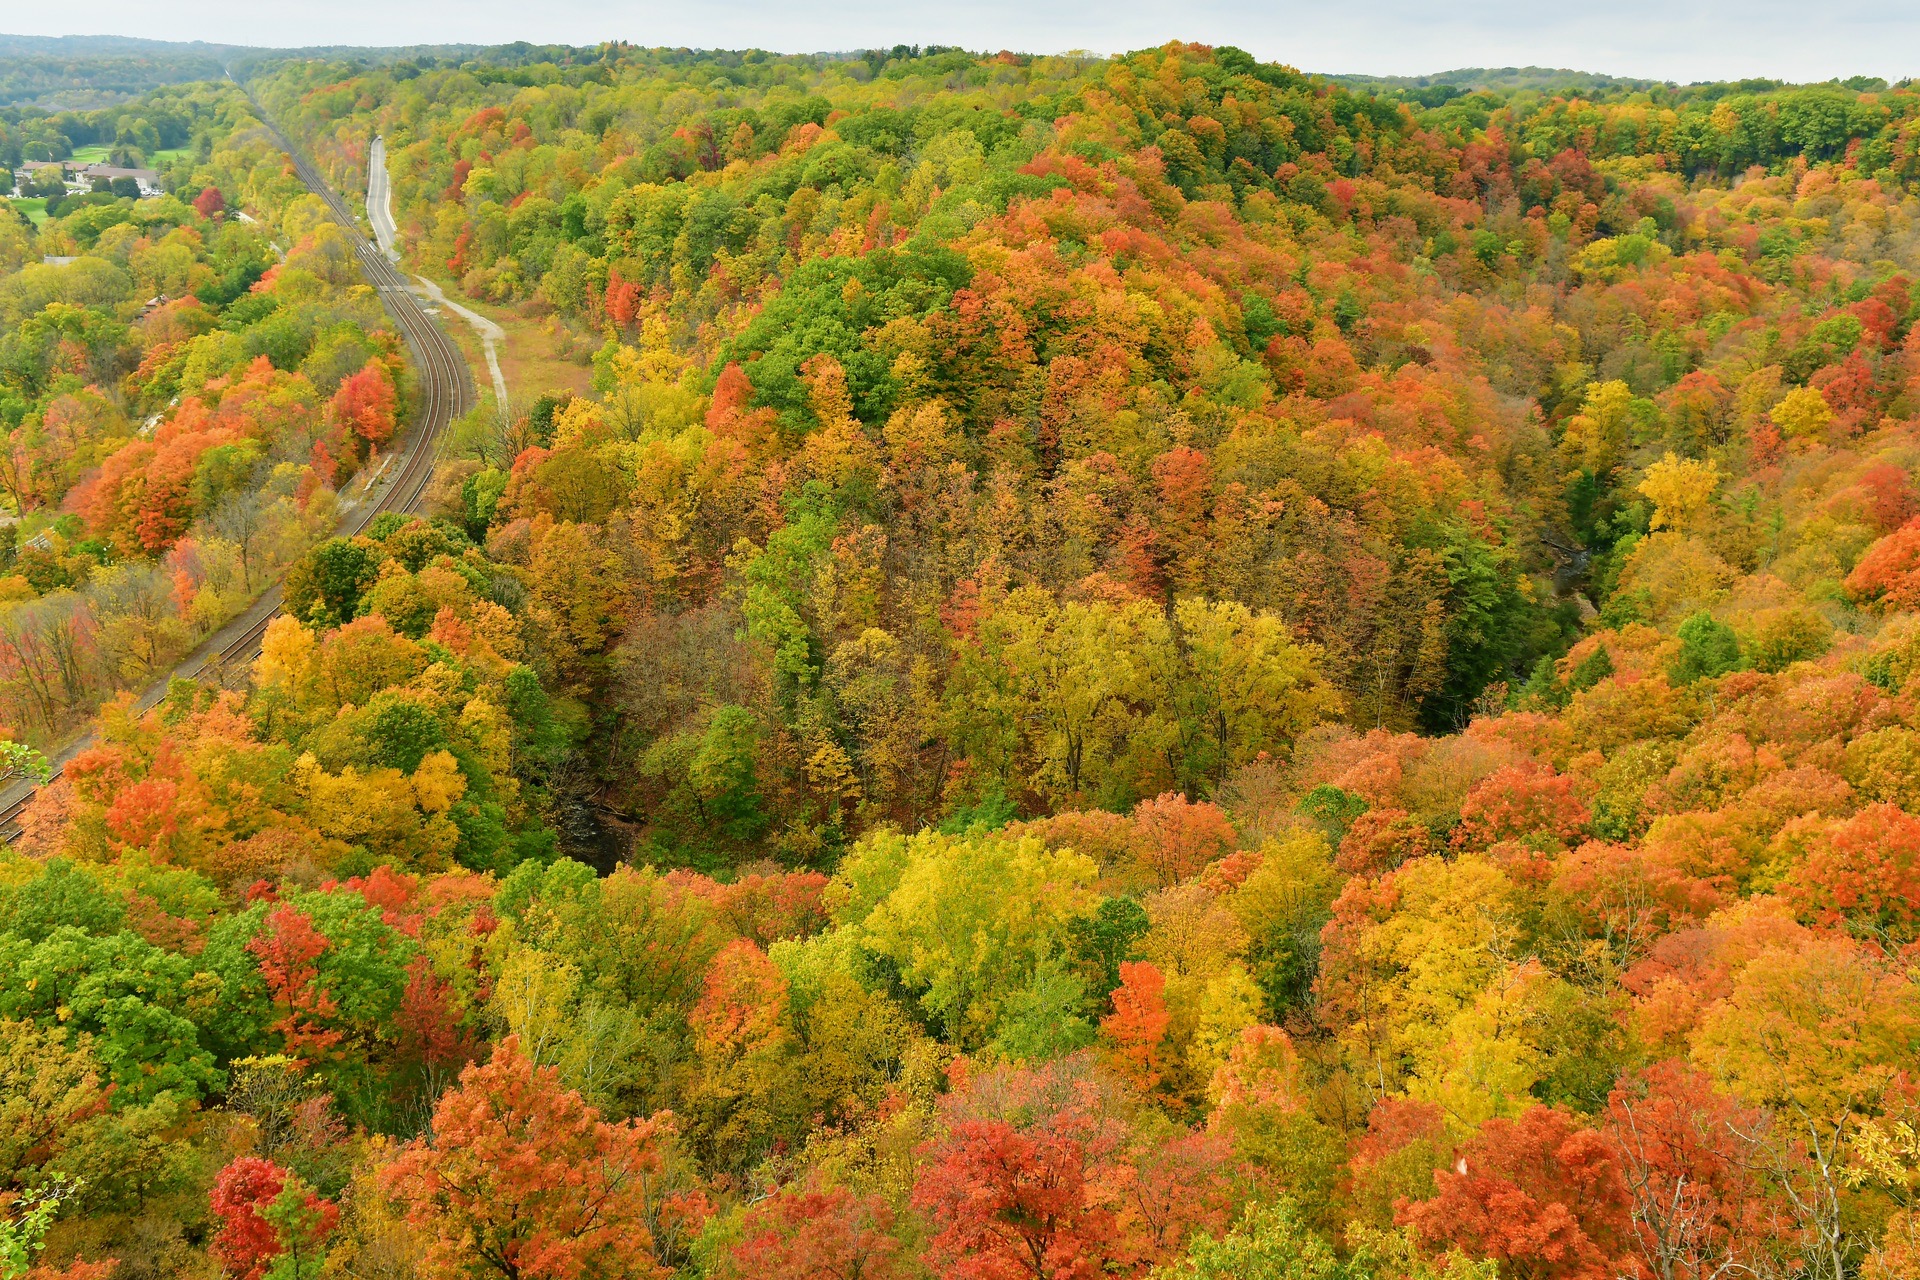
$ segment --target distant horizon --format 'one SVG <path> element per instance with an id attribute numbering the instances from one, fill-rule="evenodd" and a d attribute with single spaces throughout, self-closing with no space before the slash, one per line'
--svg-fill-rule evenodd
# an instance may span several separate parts
<path id="1" fill-rule="evenodd" d="M 134 0 L 102 0 L 88 8 L 98 25 L 92 37 L 69 31 L 71 11 L 15 14 L 19 38 L 119 38 L 266 50 L 355 47 L 375 50 L 425 45 L 596 44 L 615 39 L 642 46 L 814 53 L 933 43 L 979 50 L 1009 49 L 1040 55 L 1085 51 L 1102 57 L 1179 40 L 1239 46 L 1257 57 L 1323 75 L 1397 77 L 1444 75 L 1442 68 L 1544 67 L 1625 80 L 1689 83 L 1758 78 L 1805 84 L 1864 75 L 1893 82 L 1920 74 L 1920 11 L 1885 0 L 1854 0 L 1829 6 L 1811 26 L 1804 6 L 1784 0 L 1708 0 L 1684 6 L 1647 0 L 1551 11 L 1509 0 L 1481 0 L 1441 12 L 1403 0 L 1366 0 L 1337 7 L 1230 0 L 1197 0 L 1180 8 L 1131 0 L 1051 0 L 1020 4 L 997 0 L 907 16 L 878 0 L 855 0 L 816 12 L 754 0 L 728 4 L 613 4 L 600 0 L 551 0 L 536 13 L 504 0 L 392 0 L 265 6 L 233 0 L 181 0 L 162 9 Z"/>
<path id="2" fill-rule="evenodd" d="M 78 42 L 93 41 L 125 41 L 132 45 L 163 46 L 180 50 L 239 51 L 254 53 L 350 52 L 397 53 L 415 50 L 500 49 L 518 44 L 586 49 L 617 42 L 637 48 L 685 48 L 700 52 L 762 52 L 782 57 L 834 57 L 907 45 L 916 49 L 962 47 L 975 54 L 990 52 L 985 46 L 959 46 L 923 41 L 917 44 L 901 41 L 816 49 L 776 48 L 750 44 L 686 44 L 654 43 L 611 36 L 596 40 L 565 40 L 419 41 L 378 44 L 340 42 L 313 44 L 247 44 L 204 39 L 176 40 L 111 32 L 71 32 L 53 35 L 0 31 L 0 57 L 24 56 L 3 46 L 10 41 Z M 1891 85 L 1920 78 L 1920 72 L 1902 78 L 1858 73 L 1825 77 L 1816 81 L 1796 81 L 1761 74 L 1680 79 L 1626 74 L 1606 69 L 1527 62 L 1464 64 L 1422 71 L 1333 70 L 1288 62 L 1285 58 L 1265 58 L 1261 61 L 1286 63 L 1307 74 L 1342 80 L 1419 81 L 1439 82 L 1473 73 L 1584 77 L 1627 84 L 1684 86 L 1752 79 L 1772 80 L 1784 84 L 1828 83 L 1859 77 L 1884 80 Z M 1135 50 L 1039 49 L 1007 49 L 1018 56 L 1113 58 Z"/>
<path id="3" fill-rule="evenodd" d="M 720 53 L 758 51 L 782 57 L 833 57 L 894 48 L 909 42 L 812 49 L 777 49 L 754 45 L 691 45 L 653 44 L 611 36 L 601 40 L 571 41 L 526 40 L 414 42 L 391 44 L 338 43 L 295 45 L 242 44 L 201 39 L 173 40 L 108 32 L 74 32 L 53 36 L 0 31 L 0 57 L 22 56 L 3 47 L 7 41 L 120 41 L 190 50 L 235 50 L 253 53 L 289 53 L 356 50 L 377 53 L 440 49 L 497 49 L 519 44 L 589 49 L 618 41 L 637 48 L 687 48 L 695 51 Z M 1367 69 L 1334 70 L 1290 64 L 1303 73 L 1331 78 L 1440 81 L 1474 72 L 1577 76 L 1623 83 L 1666 84 L 1711 83 L 1717 80 L 1677 81 L 1655 77 L 1626 75 L 1599 69 L 1531 63 L 1457 65 L 1418 72 L 1378 72 Z M 1081 49 L 1009 49 L 1014 55 L 1030 57 L 1116 57 L 1133 50 L 1103 52 Z M 933 42 L 907 45 L 916 49 L 956 47 Z M 979 54 L 993 52 L 983 47 L 968 47 L 968 52 Z M 1285 59 L 1261 59 L 1281 63 Z"/>

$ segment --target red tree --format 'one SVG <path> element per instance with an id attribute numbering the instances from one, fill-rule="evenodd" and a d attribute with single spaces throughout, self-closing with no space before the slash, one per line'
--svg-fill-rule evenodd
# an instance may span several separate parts
<path id="1" fill-rule="evenodd" d="M 1197 1231 L 1217 1237 L 1227 1230 L 1236 1208 L 1235 1177 L 1239 1170 L 1229 1139 L 1221 1133 L 1204 1131 L 1178 1135 L 1136 1152 L 1119 1182 L 1121 1211 L 1126 1233 L 1135 1240 L 1137 1261 L 1156 1267 L 1170 1264 L 1183 1255 L 1189 1238 Z"/>
<path id="2" fill-rule="evenodd" d="M 1502 767 L 1472 786 L 1461 806 L 1461 820 L 1451 837 L 1456 848 L 1478 851 L 1501 840 L 1540 841 L 1563 846 L 1579 834 L 1591 820 L 1588 808 L 1577 792 L 1575 780 L 1544 766 L 1527 764 Z"/>
<path id="3" fill-rule="evenodd" d="M 260 1280 L 274 1260 L 290 1248 L 309 1248 L 317 1245 L 338 1223 L 338 1207 L 293 1180 L 295 1194 L 302 1198 L 299 1232 L 303 1239 L 288 1239 L 288 1232 L 274 1220 L 288 1221 L 290 1214 L 275 1211 L 292 1177 L 288 1170 L 268 1160 L 250 1156 L 237 1158 L 220 1172 L 210 1195 L 210 1207 L 222 1223 L 209 1248 L 228 1275 L 236 1280 Z"/>
<path id="4" fill-rule="evenodd" d="M 43 1263 L 35 1265 L 25 1273 L 24 1280 L 108 1280 L 118 1270 L 118 1259 L 111 1258 L 97 1261 L 75 1260 L 59 1268 Z"/>
<path id="5" fill-rule="evenodd" d="M 752 943 L 738 938 L 723 948 L 711 963 L 701 997 L 687 1017 L 702 1053 L 721 1055 L 740 1055 L 776 1043 L 783 1034 L 783 1022 L 788 999 L 785 981 L 777 967 Z"/>
<path id="6" fill-rule="evenodd" d="M 1212 462 L 1204 452 L 1181 444 L 1155 458 L 1150 468 L 1160 499 L 1158 529 L 1166 539 L 1174 557 L 1173 573 L 1181 586 L 1191 588 L 1202 585 L 1211 549 L 1208 539 L 1208 525 L 1214 480 Z"/>
<path id="7" fill-rule="evenodd" d="M 1630 1232 L 1630 1200 L 1611 1144 L 1595 1130 L 1578 1128 L 1567 1112 L 1537 1105 L 1515 1120 L 1493 1119 L 1461 1149 L 1455 1168 L 1437 1173 L 1439 1193 L 1430 1200 L 1401 1203 L 1395 1216 L 1429 1248 L 1459 1247 L 1471 1256 L 1497 1259 L 1502 1275 L 1521 1280 L 1612 1280 L 1621 1264 Z"/>
<path id="8" fill-rule="evenodd" d="M 397 872 L 384 864 L 376 867 L 365 877 L 348 878 L 344 886 L 360 894 L 367 904 L 380 910 L 385 924 L 412 937 L 418 937 L 420 920 L 414 909 L 413 901 L 419 887 L 418 877 Z"/>
<path id="9" fill-rule="evenodd" d="M 422 953 L 414 957 L 408 968 L 408 982 L 395 1020 L 400 1053 L 403 1058 L 431 1067 L 441 1067 L 475 1057 L 476 1047 L 473 1036 L 463 1029 L 455 1006 L 453 985 L 434 972 L 429 957 Z"/>
<path id="10" fill-rule="evenodd" d="M 1790 1216 L 1767 1196 L 1753 1167 L 1753 1154 L 1737 1135 L 1758 1129 L 1760 1116 L 1715 1089 L 1709 1077 L 1688 1064 L 1667 1060 L 1621 1081 L 1612 1092 L 1603 1129 L 1613 1142 L 1631 1201 L 1631 1234 L 1643 1266 L 1661 1280 L 1703 1280 L 1720 1275 L 1756 1273 L 1747 1269 L 1770 1259 L 1772 1248 L 1791 1227 Z"/>
<path id="11" fill-rule="evenodd" d="M 743 1238 L 730 1251 L 738 1276 L 763 1280 L 891 1280 L 901 1273 L 894 1257 L 898 1244 L 892 1235 L 893 1214 L 883 1196 L 858 1196 L 843 1187 L 787 1187 L 748 1209 L 742 1223 Z"/>
<path id="12" fill-rule="evenodd" d="M 1856 600 L 1888 610 L 1920 608 L 1920 518 L 1916 518 L 1875 542 L 1860 559 L 1845 581 L 1845 587 Z"/>
<path id="13" fill-rule="evenodd" d="M 1113 1011 L 1101 1023 L 1101 1034 L 1112 1043 L 1121 1068 L 1142 1090 L 1150 1090 L 1159 1082 L 1165 1066 L 1162 1047 L 1171 1018 L 1164 999 L 1165 977 L 1151 962 L 1123 962 L 1118 966 L 1122 984 L 1112 992 Z"/>
<path id="14" fill-rule="evenodd" d="M 660 1276 L 647 1223 L 647 1186 L 661 1168 L 657 1120 L 608 1123 L 573 1090 L 563 1089 L 554 1068 L 536 1068 L 510 1036 L 498 1046 L 487 1065 L 470 1065 L 435 1107 L 431 1138 L 415 1140 L 382 1175 L 385 1186 L 403 1203 L 408 1219 L 428 1241 L 420 1274 L 434 1280 L 492 1274 L 511 1280 L 596 1280 L 600 1277 Z"/>
<path id="15" fill-rule="evenodd" d="M 246 945 L 255 958 L 281 1016 L 273 1027 L 284 1037 L 286 1051 L 290 1056 L 311 1057 L 333 1048 L 342 1038 L 342 1033 L 322 1024 L 338 1014 L 337 1003 L 321 983 L 317 961 L 329 945 L 328 939 L 316 930 L 310 917 L 293 906 L 283 905 L 266 915 L 265 928 Z"/>
<path id="16" fill-rule="evenodd" d="M 192 207 L 204 217 L 210 218 L 225 209 L 224 197 L 217 187 L 207 186 L 193 200 Z"/>
<path id="17" fill-rule="evenodd" d="M 1076 1054 L 1035 1069 L 1003 1066 L 971 1079 L 956 1070 L 955 1088 L 942 1103 L 945 1133 L 920 1149 L 923 1162 L 912 1202 L 930 1217 L 935 1232 L 928 1255 L 935 1273 L 949 1280 L 1088 1280 L 1099 1275 L 1136 1274 L 1181 1255 L 1192 1232 L 1225 1230 L 1237 1201 L 1240 1168 L 1226 1133 L 1188 1134 L 1161 1124 L 1136 1133 L 1128 1124 L 1138 1102 L 1088 1054 Z"/>
<path id="18" fill-rule="evenodd" d="M 755 394 L 752 385 L 738 363 L 729 363 L 721 372 L 710 400 L 705 422 L 708 428 L 724 440 L 736 441 L 756 453 L 772 439 L 777 414 L 770 408 L 753 409 L 752 402 Z"/>
<path id="19" fill-rule="evenodd" d="M 1866 513 L 1883 534 L 1903 525 L 1915 516 L 1916 500 L 1911 479 L 1906 469 L 1894 464 L 1880 464 L 1869 469 L 1860 477 L 1859 486 Z"/>
<path id="20" fill-rule="evenodd" d="M 616 269 L 610 275 L 605 291 L 603 305 L 606 316 L 616 325 L 623 327 L 631 325 L 638 313 L 643 294 L 640 284 L 622 279 Z"/>
<path id="21" fill-rule="evenodd" d="M 1065 1115 L 1046 1125 L 1021 1132 L 1005 1120 L 971 1119 L 956 1123 L 945 1140 L 933 1147 L 913 1193 L 913 1202 L 932 1217 L 937 1232 L 932 1241 L 932 1260 L 938 1274 L 951 1280 L 1092 1280 L 1105 1274 L 1108 1260 L 1124 1253 L 1114 1215 L 1093 1193 L 1088 1180 L 1098 1141 L 1091 1122 L 1078 1115 Z"/>
<path id="22" fill-rule="evenodd" d="M 1425 824 L 1399 808 L 1383 807 L 1366 810 L 1352 821 L 1342 839 L 1336 858 L 1337 869 L 1356 876 L 1376 876 L 1390 871 L 1411 859 L 1434 853 L 1433 834 Z"/>
<path id="23" fill-rule="evenodd" d="M 669 873 L 668 880 L 710 903 L 736 934 L 764 950 L 783 939 L 804 937 L 821 929 L 828 919 L 823 896 L 829 879 L 819 872 L 749 873 L 725 884 L 689 871 L 677 870 Z"/>
<path id="24" fill-rule="evenodd" d="M 397 402 L 394 386 L 385 368 L 376 362 L 370 362 L 360 370 L 342 381 L 330 402 L 330 410 L 334 420 L 348 427 L 355 433 L 376 446 L 392 438 L 397 422 Z"/>
<path id="25" fill-rule="evenodd" d="M 1786 887 L 1788 896 L 1810 916 L 1829 926 L 1849 918 L 1861 920 L 1904 942 L 1913 938 L 1920 911 L 1920 821 L 1891 803 L 1871 804 L 1818 839 L 1804 862 L 1790 873 Z"/>
<path id="26" fill-rule="evenodd" d="M 1169 887 L 1198 873 L 1209 863 L 1234 850 L 1239 840 L 1224 812 L 1212 803 L 1190 803 L 1182 794 L 1170 792 L 1136 806 L 1133 816 L 1139 838 L 1141 863 L 1154 875 L 1162 887 Z"/>

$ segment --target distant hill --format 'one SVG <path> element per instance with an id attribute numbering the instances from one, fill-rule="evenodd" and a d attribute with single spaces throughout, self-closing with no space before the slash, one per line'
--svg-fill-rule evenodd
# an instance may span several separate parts
<path id="1" fill-rule="evenodd" d="M 200 41 L 180 42 L 107 35 L 71 35 L 55 37 L 0 34 L 0 58 L 43 56 L 86 58 L 138 56 L 168 58 L 192 55 L 215 56 L 240 46 L 213 44 Z"/>
<path id="2" fill-rule="evenodd" d="M 544 62 L 568 64 L 597 57 L 597 49 L 523 43 L 492 46 L 460 44 L 375 47 L 340 45 L 280 49 L 193 41 L 179 42 L 105 35 L 27 36 L 0 34 L 0 107 L 85 110 L 114 105 L 164 85 L 222 77 L 228 66 L 241 76 L 267 63 L 290 58 L 331 57 L 370 67 L 408 61 L 424 66 L 472 61 L 509 68 Z"/>
<path id="3" fill-rule="evenodd" d="M 1527 90 L 1600 99 L 1663 88 L 1682 97 L 1712 99 L 1732 93 L 1757 94 L 1789 87 L 1788 82 L 1763 78 L 1722 81 L 1700 81 L 1682 86 L 1671 82 L 1611 76 L 1568 69 L 1530 66 L 1497 68 L 1463 68 L 1419 76 L 1330 75 L 1323 78 L 1352 90 L 1409 101 L 1431 108 L 1482 90 L 1503 94 Z M 1885 92 L 1889 82 L 1876 77 L 1858 76 L 1826 82 L 1854 93 Z"/>
<path id="4" fill-rule="evenodd" d="M 1351 89 L 1381 95 L 1393 95 L 1436 106 L 1454 97 L 1481 90 L 1504 92 L 1526 89 L 1546 91 L 1570 91 L 1591 95 L 1649 89 L 1664 82 L 1586 72 L 1570 69 L 1531 66 L 1496 68 L 1463 68 L 1416 76 L 1375 76 L 1360 74 L 1329 75 L 1324 78 Z"/>
<path id="5" fill-rule="evenodd" d="M 0 108 L 88 109 L 117 104 L 164 85 L 220 77 L 229 66 L 237 75 L 250 76 L 288 59 L 329 58 L 364 67 L 411 63 L 418 69 L 471 63 L 497 72 L 546 64 L 573 66 L 599 61 L 609 48 L 632 47 L 617 41 L 598 46 L 570 46 L 516 42 L 498 45 L 458 44 L 395 46 L 332 45 L 283 48 L 158 40 L 108 35 L 26 36 L 0 34 Z M 1503 94 L 1524 90 L 1602 97 L 1674 86 L 1665 82 L 1562 68 L 1526 67 L 1462 68 L 1415 76 L 1382 76 L 1351 73 L 1319 76 L 1348 89 L 1435 107 L 1483 89 Z M 1756 79 L 1727 83 L 1722 91 L 1762 92 L 1781 87 L 1780 82 Z M 1856 92 L 1883 90 L 1886 82 L 1858 76 L 1842 86 Z M 814 55 L 836 61 L 861 59 L 864 51 Z M 701 57 L 703 50 L 679 50 L 680 56 Z"/>
<path id="6" fill-rule="evenodd" d="M 206 44 L 155 41 L 109 36 L 36 37 L 0 35 L 0 106 L 30 106 L 52 109 L 88 109 L 117 104 L 164 85 L 219 77 L 227 47 Z"/>
<path id="7" fill-rule="evenodd" d="M 1528 66 L 1496 68 L 1462 68 L 1415 76 L 1374 76 L 1351 74 L 1327 76 L 1331 80 L 1345 84 L 1376 84 L 1393 87 L 1423 87 L 1445 84 L 1463 88 L 1508 90 L 1521 88 L 1574 87 L 1598 89 L 1629 88 L 1649 88 L 1661 81 L 1619 77 L 1573 69 Z"/>

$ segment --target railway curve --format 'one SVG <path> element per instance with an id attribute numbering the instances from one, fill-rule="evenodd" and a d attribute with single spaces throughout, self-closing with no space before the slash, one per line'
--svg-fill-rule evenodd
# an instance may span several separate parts
<path id="1" fill-rule="evenodd" d="M 405 342 L 419 381 L 417 411 L 401 448 L 371 480 L 357 481 L 343 497 L 343 513 L 334 533 L 348 537 L 362 532 L 380 513 L 416 510 L 430 482 L 442 440 L 450 423 L 473 408 L 476 394 L 464 358 L 383 251 L 361 231 L 348 205 L 254 101 L 256 113 L 289 157 L 301 182 L 322 200 L 348 235 L 364 278 L 374 289 Z M 174 679 L 234 679 L 258 656 L 267 626 L 281 611 L 281 587 L 275 583 L 248 608 L 196 647 L 170 673 L 147 688 L 135 702 L 142 712 L 162 701 Z M 17 820 L 41 785 L 23 778 L 0 790 L 0 830 L 9 841 L 18 836 Z M 48 757 L 56 779 L 68 761 L 92 744 L 87 732 Z"/>

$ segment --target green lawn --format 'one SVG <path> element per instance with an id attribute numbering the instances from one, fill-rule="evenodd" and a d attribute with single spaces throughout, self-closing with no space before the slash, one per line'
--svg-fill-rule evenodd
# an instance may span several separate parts
<path id="1" fill-rule="evenodd" d="M 45 208 L 46 200 L 42 197 L 13 199 L 10 201 L 20 212 L 24 213 L 36 227 L 46 222 L 48 218 Z"/>
<path id="2" fill-rule="evenodd" d="M 70 157 L 73 161 L 84 164 L 106 162 L 109 156 L 109 147 L 102 145 L 94 145 L 75 149 Z"/>
<path id="3" fill-rule="evenodd" d="M 148 166 L 157 169 L 173 163 L 183 158 L 191 157 L 194 153 L 193 148 L 175 148 L 153 152 L 149 159 Z"/>

